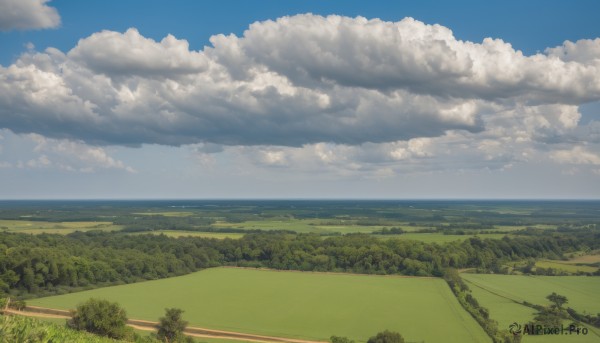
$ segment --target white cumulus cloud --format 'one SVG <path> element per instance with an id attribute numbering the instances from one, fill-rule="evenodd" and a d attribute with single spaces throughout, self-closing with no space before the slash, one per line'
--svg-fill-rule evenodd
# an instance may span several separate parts
<path id="1" fill-rule="evenodd" d="M 0 0 L 0 30 L 5 31 L 17 29 L 20 30 L 53 28 L 60 25 L 60 17 L 55 8 L 45 5 L 49 0 Z"/>
<path id="2" fill-rule="evenodd" d="M 124 32 L 102 31 L 81 39 L 69 52 L 50 48 L 42 52 L 27 51 L 12 65 L 0 68 L 0 127 L 18 134 L 35 134 L 53 143 L 41 150 L 55 166 L 54 154 L 77 156 L 77 168 L 131 168 L 108 154 L 105 146 L 186 145 L 205 162 L 218 165 L 217 153 L 242 156 L 249 163 L 269 167 L 366 172 L 382 175 L 436 169 L 482 168 L 503 169 L 520 162 L 535 161 L 595 165 L 593 156 L 599 156 L 598 121 L 581 123 L 580 105 L 600 100 L 600 39 L 567 42 L 529 57 L 499 38 L 487 38 L 480 42 L 456 40 L 450 28 L 428 24 L 409 18 L 394 22 L 373 19 L 305 14 L 253 23 L 242 35 L 214 35 L 210 46 L 198 51 L 191 50 L 186 40 L 169 35 L 157 41 L 132 28 Z"/>

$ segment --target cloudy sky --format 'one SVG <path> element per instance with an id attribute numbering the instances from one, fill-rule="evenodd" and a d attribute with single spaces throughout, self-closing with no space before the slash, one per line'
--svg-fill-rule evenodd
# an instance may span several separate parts
<path id="1" fill-rule="evenodd" d="M 133 198 L 600 198 L 600 30 L 598 1 L 464 1 L 458 2 L 272 1 L 96 1 L 0 0 L 0 199 Z"/>

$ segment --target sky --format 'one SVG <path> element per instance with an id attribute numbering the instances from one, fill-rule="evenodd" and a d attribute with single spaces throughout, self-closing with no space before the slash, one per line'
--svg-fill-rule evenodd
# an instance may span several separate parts
<path id="1" fill-rule="evenodd" d="M 289 198 L 416 199 L 600 199 L 600 41 L 600 1 L 585 1 L 294 1 L 92 1 L 0 0 L 0 199 Z"/>

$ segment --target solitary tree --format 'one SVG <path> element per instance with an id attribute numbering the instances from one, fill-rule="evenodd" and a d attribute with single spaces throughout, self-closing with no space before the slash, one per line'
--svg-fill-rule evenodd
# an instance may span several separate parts
<path id="1" fill-rule="evenodd" d="M 558 308 L 562 308 L 562 305 L 568 303 L 568 301 L 566 297 L 553 292 L 553 293 L 547 296 L 546 298 L 549 300 L 553 303 L 554 303 L 554 306 Z"/>
<path id="2" fill-rule="evenodd" d="M 405 342 L 403 337 L 399 333 L 386 330 L 385 331 L 377 333 L 377 335 L 370 338 L 369 339 L 367 343 L 403 343 Z"/>
<path id="3" fill-rule="evenodd" d="M 185 336 L 182 334 L 188 323 L 188 322 L 183 320 L 182 317 L 183 310 L 175 308 L 166 308 L 165 311 L 165 316 L 160 318 L 159 323 L 157 335 L 159 339 L 165 341 L 170 342 L 185 341 Z"/>
<path id="4" fill-rule="evenodd" d="M 126 326 L 127 317 L 125 310 L 120 307 L 117 303 L 112 303 L 106 300 L 102 300 L 92 298 L 87 301 L 77 306 L 76 310 L 72 311 L 72 318 L 66 323 L 70 327 L 79 330 L 84 330 L 92 333 L 117 339 L 129 338 L 133 336 L 133 330 Z"/>

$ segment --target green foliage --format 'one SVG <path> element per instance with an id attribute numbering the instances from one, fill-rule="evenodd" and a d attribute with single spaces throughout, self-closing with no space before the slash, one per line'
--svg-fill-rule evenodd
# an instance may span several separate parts
<path id="1" fill-rule="evenodd" d="M 130 339 L 134 336 L 132 329 L 126 326 L 127 318 L 125 310 L 120 307 L 117 303 L 112 303 L 108 301 L 91 298 L 87 301 L 77 306 L 76 310 L 73 311 L 72 318 L 66 323 L 70 328 L 87 331 L 99 335 L 117 339 Z"/>
<path id="2" fill-rule="evenodd" d="M 11 299 L 9 303 L 9 307 L 12 309 L 18 310 L 19 311 L 23 310 L 26 306 L 26 302 L 23 300 L 13 300 Z"/>
<path id="3" fill-rule="evenodd" d="M 586 323 L 594 326 L 598 328 L 600 328 L 600 313 L 595 314 L 597 315 L 587 314 L 581 314 L 579 313 L 575 310 L 571 308 L 567 308 L 567 312 L 574 320 Z"/>
<path id="4" fill-rule="evenodd" d="M 346 337 L 336 336 L 331 336 L 330 338 L 330 342 L 333 343 L 355 343 L 355 341 L 350 339 Z"/>
<path id="5" fill-rule="evenodd" d="M 183 310 L 176 308 L 166 308 L 165 311 L 165 316 L 159 319 L 159 323 L 157 335 L 160 340 L 164 340 L 168 342 L 176 342 L 185 341 L 186 337 L 182 334 L 189 322 L 183 320 L 182 317 Z"/>
<path id="6" fill-rule="evenodd" d="M 397 333 L 386 330 L 385 331 L 377 333 L 376 336 L 370 337 L 367 343 L 404 343 L 405 341 L 401 334 Z"/>
<path id="7" fill-rule="evenodd" d="M 562 308 L 562 305 L 568 303 L 568 299 L 564 296 L 558 294 L 554 292 L 553 293 L 547 296 L 546 298 L 552 302 L 554 306 L 558 308 Z"/>
<path id="8" fill-rule="evenodd" d="M 0 316 L 0 342 L 32 342 L 75 342 L 98 343 L 116 343 L 122 341 L 116 341 L 112 339 L 98 336 L 89 333 L 73 330 L 63 326 L 39 321 L 31 318 L 18 316 Z"/>

